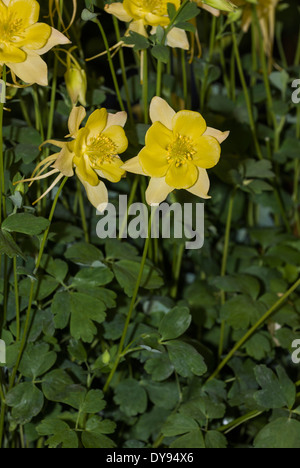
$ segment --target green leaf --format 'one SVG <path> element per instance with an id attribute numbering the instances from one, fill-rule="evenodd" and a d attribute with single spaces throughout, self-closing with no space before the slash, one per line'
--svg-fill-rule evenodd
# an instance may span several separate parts
<path id="1" fill-rule="evenodd" d="M 203 437 L 202 432 L 200 428 L 197 428 L 199 429 L 190 432 L 176 439 L 175 441 L 171 443 L 170 448 L 186 449 L 197 448 L 205 448 L 204 440 Z"/>
<path id="2" fill-rule="evenodd" d="M 128 416 L 134 416 L 140 413 L 144 413 L 147 407 L 147 395 L 145 389 L 141 386 L 137 380 L 130 378 L 124 380 L 117 385 L 115 392 L 114 401 L 119 405 L 121 410 Z"/>
<path id="3" fill-rule="evenodd" d="M 149 397 L 153 404 L 159 407 L 167 409 L 173 409 L 177 403 L 179 398 L 178 390 L 177 386 L 175 382 L 167 382 L 163 383 L 148 381 L 142 381 L 141 383 L 147 391 Z"/>
<path id="4" fill-rule="evenodd" d="M 130 31 L 129 36 L 126 36 L 122 38 L 125 44 L 131 45 L 135 45 L 134 46 L 133 50 L 137 51 L 142 50 L 146 50 L 150 45 L 148 39 L 142 35 L 137 33 L 133 31 Z"/>
<path id="5" fill-rule="evenodd" d="M 80 270 L 74 278 L 72 282 L 72 286 L 73 288 L 86 290 L 88 288 L 94 288 L 105 285 L 109 283 L 113 280 L 114 276 L 112 272 L 111 272 L 109 268 L 103 265 L 103 267 L 93 268 L 84 268 Z"/>
<path id="6" fill-rule="evenodd" d="M 104 303 L 98 299 L 82 293 L 72 293 L 70 298 L 71 304 L 71 315 L 70 330 L 72 337 L 78 340 L 81 339 L 85 342 L 91 343 L 97 331 L 96 325 L 93 322 L 102 323 L 105 319 L 106 315 L 105 311 L 106 307 Z"/>
<path id="7" fill-rule="evenodd" d="M 44 400 L 43 394 L 33 383 L 29 382 L 23 382 L 10 389 L 6 395 L 6 404 L 12 407 L 11 415 L 15 422 L 22 425 L 31 421 L 31 419 L 39 414 L 43 408 Z"/>
<path id="8" fill-rule="evenodd" d="M 132 296 L 138 278 L 141 258 L 136 260 L 122 260 L 118 262 L 113 265 L 113 270 L 115 274 L 117 280 L 120 285 L 124 290 L 126 294 L 130 297 Z M 160 288 L 164 284 L 163 280 L 159 275 L 155 267 L 148 264 L 146 264 L 143 272 L 141 286 L 146 289 L 155 289 Z"/>
<path id="9" fill-rule="evenodd" d="M 69 319 L 71 311 L 71 298 L 69 292 L 59 292 L 55 294 L 52 303 L 51 310 L 54 315 L 54 319 L 55 327 L 59 329 L 64 329 L 68 324 Z"/>
<path id="10" fill-rule="evenodd" d="M 75 431 L 73 431 L 67 423 L 61 420 L 54 418 L 45 418 L 37 427 L 37 431 L 40 436 L 52 436 L 47 439 L 45 443 L 51 448 L 55 448 L 59 446 L 65 449 L 78 448 L 78 438 Z"/>
<path id="11" fill-rule="evenodd" d="M 187 433 L 198 429 L 198 425 L 196 421 L 192 418 L 179 413 L 178 414 L 172 415 L 168 418 L 166 422 L 162 428 L 162 434 L 166 437 L 170 437 L 179 435 Z"/>
<path id="12" fill-rule="evenodd" d="M 68 350 L 71 355 L 73 359 L 77 360 L 80 362 L 86 362 L 87 360 L 87 353 L 81 341 L 79 341 L 71 338 L 70 343 L 68 346 Z"/>
<path id="13" fill-rule="evenodd" d="M 23 354 L 20 364 L 19 369 L 21 373 L 26 377 L 30 378 L 34 380 L 48 371 L 54 364 L 56 360 L 57 354 L 53 351 L 49 351 L 49 345 L 45 343 L 39 344 L 29 344 L 26 348 Z"/>
<path id="14" fill-rule="evenodd" d="M 158 60 L 162 62 L 167 64 L 169 62 L 170 58 L 170 50 L 167 46 L 161 45 L 157 44 L 159 45 L 155 45 L 151 50 L 151 54 Z"/>
<path id="15" fill-rule="evenodd" d="M 185 307 L 175 307 L 166 314 L 163 318 L 159 326 L 159 332 L 161 335 L 163 341 L 174 339 L 180 337 L 189 327 L 191 323 L 192 318 L 190 314 L 189 309 Z"/>
<path id="16" fill-rule="evenodd" d="M 168 15 L 171 21 L 173 19 L 176 14 L 176 10 L 177 12 L 175 5 L 172 3 L 167 3 L 167 7 Z"/>
<path id="17" fill-rule="evenodd" d="M 170 359 L 175 369 L 178 374 L 184 377 L 190 377 L 194 374 L 200 376 L 204 374 L 207 370 L 203 357 L 192 346 L 187 343 L 177 340 L 167 342 L 167 347 Z"/>
<path id="18" fill-rule="evenodd" d="M 221 433 L 217 431 L 211 430 L 206 433 L 205 438 L 205 444 L 206 448 L 213 449 L 217 449 L 215 448 L 222 449 L 227 448 L 228 443 L 226 437 Z"/>
<path id="19" fill-rule="evenodd" d="M 2 229 L 9 232 L 15 232 L 30 235 L 39 235 L 48 228 L 50 224 L 48 220 L 44 218 L 40 217 L 35 217 L 34 215 L 27 213 L 18 213 L 10 216 L 2 223 Z"/>
<path id="20" fill-rule="evenodd" d="M 4 230 L 0 229 L 0 255 L 5 254 L 10 258 L 13 258 L 19 256 L 25 259 L 25 258 L 22 252 L 10 234 Z"/>
<path id="21" fill-rule="evenodd" d="M 107 420 L 101 420 L 98 416 L 94 416 L 88 420 L 86 426 L 86 430 L 82 434 L 82 442 L 85 448 L 115 448 L 116 444 L 111 439 L 103 434 L 109 434 L 114 432 L 116 425 L 113 421 Z"/>
<path id="22" fill-rule="evenodd" d="M 67 372 L 61 369 L 55 369 L 43 377 L 42 389 L 45 396 L 48 400 L 58 402 L 64 402 L 68 397 L 70 391 L 74 383 L 67 373 Z"/>
<path id="23" fill-rule="evenodd" d="M 79 242 L 69 247 L 65 254 L 65 258 L 75 263 L 82 265 L 87 265 L 95 267 L 104 265 L 102 262 L 104 258 L 102 253 L 99 249 L 92 245 L 84 242 Z"/>
<path id="24" fill-rule="evenodd" d="M 272 370 L 268 369 L 265 365 L 255 367 L 255 373 L 257 381 L 262 388 L 262 389 L 255 393 L 254 398 L 260 406 L 270 409 L 286 407 L 287 406 L 290 410 L 295 402 L 296 394 L 295 385 L 290 380 L 281 366 L 276 369 L 278 377 L 278 379 Z"/>
<path id="25" fill-rule="evenodd" d="M 240 275 L 226 276 L 216 276 L 211 282 L 211 284 L 226 292 L 239 292 L 245 294 L 249 294 L 254 300 L 258 297 L 261 287 L 259 281 L 255 277 L 248 275 L 244 275 Z"/>
<path id="26" fill-rule="evenodd" d="M 97 413 L 101 411 L 105 408 L 106 404 L 107 403 L 103 400 L 104 396 L 103 392 L 100 390 L 90 390 L 86 395 L 82 404 L 80 408 L 80 411 L 84 413 Z"/>
<path id="27" fill-rule="evenodd" d="M 153 380 L 158 382 L 163 381 L 170 377 L 174 371 L 174 367 L 169 358 L 165 352 L 164 354 L 160 353 L 160 354 L 147 360 L 145 364 L 145 369 L 148 374 L 151 374 Z"/>
<path id="28" fill-rule="evenodd" d="M 259 432 L 254 441 L 254 448 L 268 448 L 285 449 L 289 448 L 291 449 L 300 448 L 300 422 L 294 419 L 286 418 L 280 418 L 268 424 Z"/>
<path id="29" fill-rule="evenodd" d="M 222 306 L 221 313 L 221 318 L 226 321 L 234 330 L 244 329 L 248 328 L 250 324 L 253 325 L 257 322 L 266 311 L 266 307 L 261 303 L 257 301 L 254 302 L 249 296 L 244 295 L 240 295 L 230 299 Z"/>
<path id="30" fill-rule="evenodd" d="M 175 22 L 174 20 L 174 25 L 176 25 L 183 22 L 188 21 L 196 17 L 200 14 L 200 12 L 196 4 L 197 3 L 187 3 L 181 10 L 177 16 Z"/>

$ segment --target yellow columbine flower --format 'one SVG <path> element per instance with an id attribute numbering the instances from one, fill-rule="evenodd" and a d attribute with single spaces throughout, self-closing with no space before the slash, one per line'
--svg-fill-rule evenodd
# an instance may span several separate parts
<path id="1" fill-rule="evenodd" d="M 56 45 L 71 43 L 63 34 L 46 24 L 38 22 L 40 8 L 39 3 L 35 0 L 0 0 L 0 67 L 4 65 L 8 66 L 13 73 L 26 83 L 36 83 L 43 86 L 48 85 L 47 66 L 40 56 L 47 52 Z"/>
<path id="2" fill-rule="evenodd" d="M 138 156 L 126 162 L 123 167 L 126 171 L 149 176 L 151 179 L 146 194 L 147 203 L 151 205 L 160 203 L 175 189 L 185 189 L 202 198 L 207 198 L 210 184 L 206 169 L 212 168 L 218 163 L 221 152 L 220 144 L 228 137 L 229 132 L 222 132 L 206 126 L 205 120 L 199 113 L 185 110 L 176 113 L 163 99 L 156 97 L 151 101 L 150 116 L 153 123 L 146 135 L 146 145 L 141 151 Z"/>
<path id="3" fill-rule="evenodd" d="M 106 186 L 98 177 L 104 178 L 112 182 L 119 182 L 125 171 L 120 167 L 124 164 L 118 156 L 128 148 L 128 141 L 123 128 L 127 119 L 126 111 L 115 114 L 110 114 L 103 108 L 92 113 L 84 128 L 79 128 L 86 115 L 84 107 L 74 107 L 69 118 L 69 133 L 66 137 L 72 140 L 64 142 L 54 140 L 50 140 L 44 143 L 50 143 L 62 149 L 60 152 L 45 159 L 37 166 L 31 178 L 22 182 L 32 182 L 49 177 L 54 174 L 59 174 L 47 190 L 35 203 L 45 196 L 64 177 L 73 177 L 75 168 L 76 174 L 84 186 L 89 200 L 99 211 L 103 211 L 108 201 L 108 194 Z M 48 174 L 43 174 L 50 165 L 52 169 Z"/>
<path id="4" fill-rule="evenodd" d="M 228 0 L 207 0 L 204 2 L 201 0 L 191 0 L 195 2 L 196 2 L 199 7 L 204 9 L 209 12 L 215 16 L 220 16 L 220 11 L 225 11 L 230 12 L 234 10 L 235 6 Z"/>
<path id="5" fill-rule="evenodd" d="M 167 9 L 167 4 L 172 3 L 175 7 L 177 11 L 180 7 L 180 0 L 124 0 L 123 4 L 118 2 L 105 5 L 105 10 L 109 13 L 115 16 L 120 20 L 129 23 L 129 29 L 142 35 L 147 37 L 146 26 L 152 26 L 152 33 L 155 33 L 157 26 L 167 27 L 170 22 Z M 166 45 L 176 48 L 176 47 L 188 50 L 189 48 L 189 42 L 185 31 L 175 27 L 170 30 L 167 36 Z"/>

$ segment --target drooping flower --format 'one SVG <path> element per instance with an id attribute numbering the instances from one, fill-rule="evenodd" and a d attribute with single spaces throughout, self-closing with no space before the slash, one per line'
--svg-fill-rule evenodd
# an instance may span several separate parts
<path id="1" fill-rule="evenodd" d="M 128 141 L 123 128 L 127 119 L 126 111 L 110 115 L 105 108 L 94 111 L 88 119 L 85 127 L 79 128 L 86 115 L 84 107 L 74 107 L 69 118 L 69 133 L 66 137 L 72 140 L 66 141 L 49 140 L 43 144 L 50 143 L 60 148 L 60 152 L 45 158 L 36 168 L 31 178 L 24 181 L 32 183 L 37 180 L 44 179 L 55 174 L 59 174 L 47 190 L 35 203 L 48 194 L 63 177 L 73 177 L 75 168 L 76 174 L 84 186 L 89 200 L 99 211 L 103 211 L 108 201 L 108 191 L 103 181 L 98 178 L 114 182 L 119 182 L 126 172 L 122 168 L 123 163 L 119 156 L 128 148 Z M 51 171 L 44 173 L 51 165 Z"/>
<path id="2" fill-rule="evenodd" d="M 219 161 L 221 150 L 220 144 L 228 137 L 229 132 L 224 132 L 208 127 L 200 113 L 184 110 L 177 113 L 161 98 L 156 97 L 151 101 L 150 116 L 153 123 L 146 135 L 146 145 L 136 157 L 126 162 L 122 167 L 127 171 L 152 177 L 146 192 L 147 203 L 151 205 L 160 203 L 175 189 L 184 189 L 204 199 L 209 198 L 208 193 L 210 185 L 207 169 L 214 167 Z"/>
<path id="3" fill-rule="evenodd" d="M 124 3 L 117 2 L 105 5 L 105 10 L 109 13 L 115 16 L 120 20 L 129 23 L 129 31 L 133 31 L 144 36 L 148 36 L 146 28 L 149 26 L 153 26 L 151 32 L 155 33 L 157 26 L 167 27 L 170 23 L 170 19 L 168 15 L 167 4 L 172 3 L 175 7 L 177 11 L 180 7 L 180 0 L 124 0 Z M 185 31 L 175 27 L 168 32 L 166 40 L 166 45 L 174 48 L 189 49 L 189 42 Z"/>
<path id="4" fill-rule="evenodd" d="M 66 44 L 70 43 L 69 39 L 57 30 L 46 24 L 38 22 L 40 10 L 40 4 L 35 0 L 0 0 L 0 67 L 4 65 L 10 68 L 11 72 L 26 83 L 36 83 L 43 86 L 48 85 L 47 66 L 40 56 L 44 54 L 58 44 Z"/>
<path id="5" fill-rule="evenodd" d="M 209 12 L 215 16 L 220 16 L 220 11 L 225 11 L 230 12 L 234 10 L 235 6 L 228 0 L 204 0 L 206 1 L 198 0 L 191 0 L 195 2 L 196 2 L 199 7 Z"/>

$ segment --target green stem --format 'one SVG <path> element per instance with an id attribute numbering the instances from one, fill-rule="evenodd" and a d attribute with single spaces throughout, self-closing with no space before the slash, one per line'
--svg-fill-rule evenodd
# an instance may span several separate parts
<path id="1" fill-rule="evenodd" d="M 257 153 L 259 159 L 263 159 L 263 157 L 256 133 L 256 127 L 254 119 L 251 101 L 244 73 L 238 45 L 236 37 L 236 32 L 234 23 L 231 23 L 232 38 L 236 60 L 240 78 L 242 84 L 248 113 L 250 126 L 251 131 Z"/>
<path id="2" fill-rule="evenodd" d="M 188 106 L 188 87 L 187 78 L 186 59 L 186 55 L 185 50 L 182 49 L 181 52 L 181 60 L 182 76 L 183 96 L 185 108 L 189 107 Z"/>
<path id="3" fill-rule="evenodd" d="M 185 244 L 181 244 L 179 248 L 176 262 L 174 266 L 174 273 L 173 271 L 174 280 L 173 278 L 174 284 L 171 290 L 171 297 L 175 299 L 177 297 L 177 293 L 178 289 L 180 275 L 182 262 L 185 248 Z"/>
<path id="4" fill-rule="evenodd" d="M 206 65 L 204 73 L 204 77 L 201 89 L 200 104 L 201 111 L 205 110 L 204 109 L 205 100 L 207 88 L 207 83 L 209 72 L 209 66 L 212 60 L 214 49 L 216 33 L 217 17 L 213 16 L 211 28 L 210 41 L 209 48 L 208 61 Z"/>
<path id="5" fill-rule="evenodd" d="M 232 192 L 230 197 L 226 225 L 225 236 L 223 253 L 221 271 L 221 276 L 223 277 L 226 275 L 229 250 L 230 237 L 233 211 L 236 192 L 236 187 Z M 224 344 L 224 340 L 226 323 L 224 319 L 221 323 L 220 338 L 218 354 L 220 358 L 223 354 Z M 224 291 L 221 291 L 221 305 L 224 305 L 226 301 L 226 296 Z"/>
<path id="6" fill-rule="evenodd" d="M 6 215 L 6 210 L 5 191 L 5 187 L 4 164 L 4 152 L 3 129 L 3 121 L 4 107 L 4 103 L 0 102 L 0 193 L 1 197 L 0 204 L 0 224 L 2 221 L 2 203 L 3 205 L 3 216 L 5 219 Z M 2 74 L 2 79 L 5 85 L 6 83 L 6 67 L 4 64 Z"/>
<path id="7" fill-rule="evenodd" d="M 295 159 L 294 174 L 294 179 L 293 200 L 295 208 L 295 220 L 298 234 L 300 234 L 300 227 L 299 210 L 298 212 L 299 204 L 299 190 L 300 168 L 300 163 L 299 159 Z M 296 133 L 296 138 L 300 140 L 300 106 L 298 106 L 297 109 Z"/>
<path id="8" fill-rule="evenodd" d="M 15 296 L 16 316 L 16 341 L 19 341 L 20 337 L 20 311 L 19 292 L 18 282 L 17 267 L 17 259 L 15 256 L 13 260 L 14 280 Z"/>
<path id="9" fill-rule="evenodd" d="M 82 193 L 81 183 L 80 182 L 78 178 L 77 180 L 77 189 L 79 204 L 80 213 L 81 217 L 82 225 L 84 233 L 84 235 L 86 243 L 89 243 L 89 234 L 88 227 L 86 219 L 85 210 Z"/>
<path id="10" fill-rule="evenodd" d="M 269 309 L 252 327 L 236 344 L 228 354 L 222 361 L 217 368 L 213 373 L 208 379 L 207 381 L 209 381 L 216 377 L 219 373 L 221 371 L 234 355 L 248 340 L 257 330 L 261 326 L 268 320 L 273 313 L 277 311 L 277 310 L 288 298 L 300 285 L 300 277 L 295 284 Z"/>
<path id="11" fill-rule="evenodd" d="M 147 124 L 149 123 L 149 119 L 148 98 L 148 59 L 147 50 L 144 50 L 140 53 L 142 54 L 143 68 L 143 77 L 142 81 L 143 93 L 143 99 L 144 119 L 144 123 Z"/>
<path id="12" fill-rule="evenodd" d="M 126 214 L 123 220 L 122 224 L 120 228 L 119 235 L 119 239 L 122 239 L 124 231 L 128 218 L 128 208 L 133 202 L 135 196 L 139 181 L 140 178 L 139 175 L 136 175 L 135 177 L 132 185 L 128 203 L 127 210 Z"/>
<path id="13" fill-rule="evenodd" d="M 116 74 L 113 63 L 112 57 L 109 46 L 107 38 L 104 30 L 99 20 L 98 19 L 94 19 L 94 21 L 98 26 L 105 46 L 108 58 L 109 65 L 113 81 L 115 88 L 116 93 L 120 108 L 123 112 L 125 109 L 120 90 Z"/>
<path id="14" fill-rule="evenodd" d="M 163 65 L 161 61 L 159 59 L 157 62 L 157 77 L 156 92 L 156 96 L 161 97 L 162 83 L 162 67 Z"/>
<path id="15" fill-rule="evenodd" d="M 228 424 L 217 429 L 220 433 L 221 432 L 227 433 L 244 423 L 259 416 L 264 412 L 261 411 L 254 410 L 242 416 L 241 417 L 236 419 Z"/>
<path id="16" fill-rule="evenodd" d="M 150 241 L 151 235 L 152 215 L 150 218 L 148 229 L 148 235 L 145 242 L 144 249 L 139 272 L 135 287 L 129 309 L 126 319 L 121 339 L 119 345 L 117 356 L 114 363 L 113 367 L 108 377 L 103 390 L 105 394 L 108 389 L 118 367 L 123 352 L 125 340 L 126 340 L 128 329 L 134 309 L 136 302 L 137 296 L 141 285 L 142 279 L 143 274 L 148 252 Z"/>

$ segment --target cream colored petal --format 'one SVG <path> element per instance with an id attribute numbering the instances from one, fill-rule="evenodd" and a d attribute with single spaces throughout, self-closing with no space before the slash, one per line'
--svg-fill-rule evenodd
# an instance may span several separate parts
<path id="1" fill-rule="evenodd" d="M 124 163 L 121 167 L 123 169 L 128 172 L 132 173 L 146 176 L 147 175 L 143 170 L 141 165 L 139 161 L 139 157 L 137 156 L 133 158 Z"/>
<path id="2" fill-rule="evenodd" d="M 165 178 L 164 177 L 162 178 L 151 178 L 148 187 L 146 191 L 146 200 L 149 205 L 155 205 L 159 204 L 165 200 L 169 194 L 170 193 L 175 189 L 171 187 L 165 182 Z"/>
<path id="3" fill-rule="evenodd" d="M 176 113 L 169 105 L 166 101 L 161 98 L 156 96 L 152 100 L 150 106 L 150 116 L 152 123 L 159 122 L 160 122 L 166 127 L 170 130 L 172 130 L 172 122 L 173 118 L 176 114 Z"/>
<path id="4" fill-rule="evenodd" d="M 113 126 L 120 126 L 124 128 L 125 125 L 127 120 L 127 113 L 124 111 L 113 114 L 108 114 L 107 123 L 105 128 L 104 131 L 110 127 Z"/>
<path id="5" fill-rule="evenodd" d="M 85 107 L 80 106 L 78 107 L 74 107 L 71 112 L 69 118 L 68 122 L 68 126 L 70 134 L 66 136 L 76 138 L 78 132 L 81 124 L 84 119 L 86 116 L 86 112 L 84 108 Z"/>
<path id="6" fill-rule="evenodd" d="M 201 198 L 205 199 L 209 199 L 211 198 L 208 194 L 210 186 L 210 181 L 206 170 L 204 169 L 198 168 L 199 174 L 197 182 L 191 188 L 187 189 L 189 192 Z"/>
<path id="7" fill-rule="evenodd" d="M 203 135 L 204 136 L 211 136 L 215 138 L 220 144 L 224 142 L 228 137 L 230 133 L 231 132 L 227 131 L 223 132 L 213 128 L 209 127 L 208 126 L 206 130 Z"/>
<path id="8" fill-rule="evenodd" d="M 46 64 L 36 52 L 31 52 L 26 50 L 27 56 L 26 60 L 21 63 L 7 63 L 7 65 L 16 76 L 26 83 L 30 84 L 35 83 L 42 86 L 48 86 L 48 69 Z"/>
<path id="9" fill-rule="evenodd" d="M 188 39 L 186 32 L 182 29 L 174 27 L 170 31 L 167 36 L 167 45 L 173 48 L 178 48 L 186 50 L 189 50 L 190 47 Z"/>
<path id="10" fill-rule="evenodd" d="M 60 148 L 63 148 L 66 144 L 67 143 L 63 141 L 53 140 L 47 140 L 41 144 L 39 148 L 40 150 L 44 145 L 49 144 L 51 144 Z"/>
<path id="11" fill-rule="evenodd" d="M 202 4 L 201 3 L 201 8 L 202 8 L 210 13 L 215 16 L 218 17 L 220 16 L 220 11 L 208 5 Z"/>
<path id="12" fill-rule="evenodd" d="M 132 31 L 145 37 L 149 37 L 148 36 L 145 26 L 144 22 L 141 18 L 141 20 L 132 21 L 129 26 L 129 31 Z"/>
<path id="13" fill-rule="evenodd" d="M 99 212 L 103 212 L 105 210 L 108 203 L 108 193 L 107 189 L 105 185 L 102 181 L 99 181 L 99 183 L 96 187 L 91 185 L 87 182 L 82 179 L 76 171 L 78 177 L 86 190 L 87 196 L 90 202 Z"/>
<path id="14" fill-rule="evenodd" d="M 133 19 L 132 18 L 125 10 L 122 3 L 118 2 L 114 3 L 105 5 L 105 11 L 108 13 L 113 15 L 117 17 L 120 21 L 129 22 Z"/>
<path id="15" fill-rule="evenodd" d="M 52 167 L 59 170 L 63 175 L 67 177 L 71 177 L 74 175 L 73 164 L 74 153 L 70 152 L 68 149 L 68 147 L 66 143 L 64 147 L 62 150 L 59 154 L 55 163 L 54 163 Z"/>
<path id="16" fill-rule="evenodd" d="M 71 42 L 67 37 L 60 32 L 54 28 L 52 28 L 52 32 L 50 37 L 45 46 L 42 48 L 35 51 L 38 55 L 42 55 L 46 53 L 51 49 L 57 45 L 61 45 L 70 44 Z"/>

